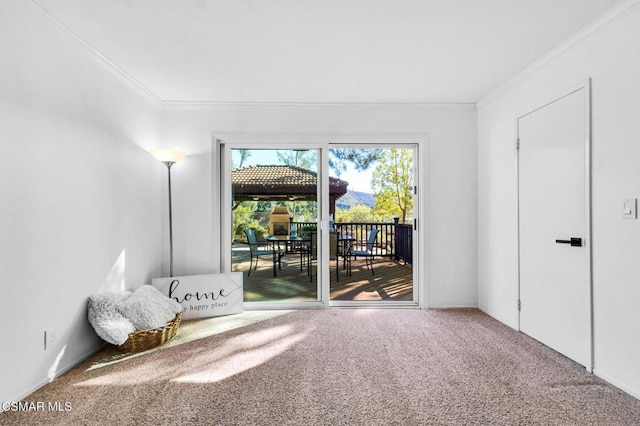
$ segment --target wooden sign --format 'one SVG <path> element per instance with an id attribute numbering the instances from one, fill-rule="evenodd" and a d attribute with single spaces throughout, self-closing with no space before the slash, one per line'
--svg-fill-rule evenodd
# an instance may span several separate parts
<path id="1" fill-rule="evenodd" d="M 152 285 L 165 295 L 175 300 L 183 306 L 183 319 L 193 319 L 213 317 L 239 313 L 243 311 L 243 272 L 233 272 L 224 274 L 214 274 L 158 278 L 152 279 Z"/>

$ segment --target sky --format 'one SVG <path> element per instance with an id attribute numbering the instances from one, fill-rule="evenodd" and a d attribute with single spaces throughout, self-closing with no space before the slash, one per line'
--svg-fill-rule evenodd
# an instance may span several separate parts
<path id="1" fill-rule="evenodd" d="M 352 191 L 356 191 L 368 193 L 373 193 L 370 185 L 372 173 L 372 169 L 362 172 L 356 171 L 350 163 L 347 163 L 347 171 L 340 174 L 339 179 L 349 182 L 348 189 Z M 255 165 L 267 165 L 280 164 L 276 154 L 277 150 L 267 150 L 261 149 L 257 150 L 251 149 L 251 156 L 245 161 L 244 166 Z M 236 165 L 240 163 L 238 150 L 233 150 L 232 154 L 233 158 L 233 164 Z M 331 176 L 338 177 L 332 170 Z"/>

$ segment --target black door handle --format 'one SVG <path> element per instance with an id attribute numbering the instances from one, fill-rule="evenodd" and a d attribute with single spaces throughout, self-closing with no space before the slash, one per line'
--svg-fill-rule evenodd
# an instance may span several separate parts
<path id="1" fill-rule="evenodd" d="M 569 239 L 571 240 L 564 240 L 556 239 L 555 242 L 559 244 L 570 244 L 571 246 L 580 247 L 582 246 L 582 240 L 581 238 L 577 238 L 573 237 Z"/>

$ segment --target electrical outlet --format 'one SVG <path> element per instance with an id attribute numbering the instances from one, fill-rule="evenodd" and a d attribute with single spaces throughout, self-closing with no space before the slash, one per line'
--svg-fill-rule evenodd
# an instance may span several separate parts
<path id="1" fill-rule="evenodd" d="M 44 350 L 48 350 L 54 346 L 57 340 L 58 327 L 53 327 L 44 331 Z"/>
<path id="2" fill-rule="evenodd" d="M 637 219 L 637 198 L 631 199 L 623 199 L 623 204 L 622 219 Z"/>

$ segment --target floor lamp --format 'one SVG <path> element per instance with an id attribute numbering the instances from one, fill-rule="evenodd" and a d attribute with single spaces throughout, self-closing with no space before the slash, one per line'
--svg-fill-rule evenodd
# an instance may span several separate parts
<path id="1" fill-rule="evenodd" d="M 167 166 L 168 174 L 168 200 L 169 222 L 169 234 L 170 256 L 170 277 L 173 277 L 173 248 L 172 225 L 172 208 L 171 185 L 171 167 L 176 163 L 182 160 L 185 156 L 184 152 L 173 150 L 155 149 L 150 152 L 157 160 L 163 163 Z"/>

